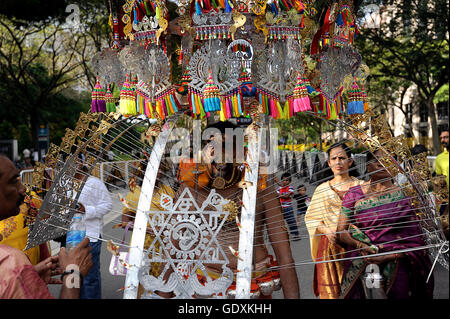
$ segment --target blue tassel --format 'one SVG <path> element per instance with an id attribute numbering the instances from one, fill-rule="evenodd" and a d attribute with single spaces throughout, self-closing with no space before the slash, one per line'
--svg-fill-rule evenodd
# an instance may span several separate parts
<path id="1" fill-rule="evenodd" d="M 363 101 L 356 101 L 355 104 L 355 113 L 360 114 L 364 114 L 364 106 Z"/>
<path id="2" fill-rule="evenodd" d="M 201 15 L 202 14 L 202 10 L 198 2 L 196 2 L 195 5 L 196 9 L 196 13 L 197 15 Z"/>
<path id="3" fill-rule="evenodd" d="M 352 114 L 356 114 L 355 111 L 355 104 L 356 102 L 354 101 L 352 101 L 348 103 L 347 106 L 347 114 L 351 115 Z"/>
<path id="4" fill-rule="evenodd" d="M 224 12 L 227 13 L 232 11 L 231 7 L 230 6 L 228 1 L 230 0 L 225 0 L 225 8 Z"/>
<path id="5" fill-rule="evenodd" d="M 339 14 L 336 20 L 336 22 L 339 26 L 343 26 L 344 25 L 344 21 L 342 15 L 343 14 Z"/>
<path id="6" fill-rule="evenodd" d="M 191 102 L 193 109 L 194 110 L 192 110 L 194 114 L 197 114 L 196 105 L 195 101 L 194 94 L 191 94 Z"/>
<path id="7" fill-rule="evenodd" d="M 242 111 L 241 100 L 241 96 L 239 92 L 237 96 L 238 104 L 238 110 L 240 116 L 243 112 Z"/>
<path id="8" fill-rule="evenodd" d="M 179 112 L 178 111 L 174 98 L 172 94 L 169 95 L 170 99 L 170 100 L 172 104 L 173 108 L 175 112 Z"/>
<path id="9" fill-rule="evenodd" d="M 278 11 L 275 4 L 272 2 L 271 5 L 272 10 L 271 11 L 276 15 L 274 16 L 278 15 Z"/>

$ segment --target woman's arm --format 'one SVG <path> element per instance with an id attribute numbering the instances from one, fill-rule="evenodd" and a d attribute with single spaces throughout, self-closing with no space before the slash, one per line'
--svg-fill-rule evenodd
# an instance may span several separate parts
<path id="1" fill-rule="evenodd" d="M 339 216 L 337 227 L 337 240 L 339 244 L 344 244 L 348 246 L 349 250 L 353 248 L 356 249 L 360 249 L 363 255 L 373 254 L 375 251 L 367 244 L 354 238 L 350 233 L 348 229 L 349 229 L 350 221 L 349 216 L 351 215 L 351 211 L 348 207 L 342 206 L 341 212 Z"/>

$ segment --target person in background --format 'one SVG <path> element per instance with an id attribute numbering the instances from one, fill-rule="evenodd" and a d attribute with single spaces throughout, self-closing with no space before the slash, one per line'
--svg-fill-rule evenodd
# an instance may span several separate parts
<path id="1" fill-rule="evenodd" d="M 86 226 L 86 236 L 90 238 L 89 244 L 92 248 L 92 256 L 93 266 L 89 273 L 84 278 L 80 298 L 83 299 L 101 299 L 101 274 L 100 269 L 101 237 L 103 226 L 103 216 L 109 212 L 112 208 L 112 200 L 109 192 L 104 183 L 96 177 L 88 175 L 88 167 L 80 163 L 76 173 L 75 178 L 81 181 L 86 180 L 84 186 L 78 199 L 81 208 L 78 212 L 84 215 L 83 219 Z"/>
<path id="2" fill-rule="evenodd" d="M 440 135 L 440 139 L 441 143 L 444 148 L 443 152 L 439 154 L 436 158 L 436 160 L 435 171 L 437 175 L 442 175 L 446 176 L 447 188 L 449 187 L 449 154 L 448 150 L 449 140 L 449 131 L 450 130 L 446 129 L 442 131 Z"/>
<path id="3" fill-rule="evenodd" d="M 301 184 L 297 187 L 297 194 L 294 194 L 294 198 L 297 204 L 297 225 L 300 229 L 301 221 L 301 215 L 305 214 L 308 206 L 310 202 L 310 198 L 306 195 L 306 189 L 305 185 Z"/>
<path id="4" fill-rule="evenodd" d="M 22 251 L 8 245 L 0 244 L 0 272 L 1 276 L 0 287 L 0 299 L 54 299 L 48 289 L 47 284 L 62 284 L 60 295 L 60 299 L 79 299 L 80 287 L 76 285 L 72 286 L 72 278 L 78 277 L 79 279 L 87 274 L 92 266 L 92 263 L 89 244 L 89 240 L 86 237 L 80 244 L 68 253 L 63 247 L 57 256 L 52 256 L 33 266 L 26 254 Z M 13 217 L 20 213 L 20 208 L 26 196 L 26 188 L 21 182 L 18 168 L 4 155 L 0 154 L 0 221 Z M 75 265 L 79 268 L 71 273 L 67 272 L 69 265 Z M 61 275 L 61 280 L 51 277 L 55 275 Z"/>
<path id="5" fill-rule="evenodd" d="M 301 239 L 299 233 L 296 221 L 294 214 L 292 203 L 292 199 L 294 195 L 294 188 L 290 185 L 291 179 L 289 173 L 283 173 L 281 177 L 281 181 L 275 181 L 280 185 L 277 190 L 279 197 L 280 202 L 283 212 L 283 216 L 288 225 L 290 232 L 291 236 L 293 236 L 293 240 L 297 241 Z"/>
<path id="6" fill-rule="evenodd" d="M 23 152 L 23 160 L 21 164 L 20 165 L 20 169 L 22 170 L 26 170 L 33 169 L 35 165 L 35 163 L 31 157 L 31 153 L 30 150 L 26 149 Z"/>
<path id="7" fill-rule="evenodd" d="M 305 223 L 310 236 L 311 256 L 314 261 L 331 261 L 324 263 L 317 263 L 314 268 L 313 289 L 314 293 L 322 299 L 338 299 L 340 292 L 340 285 L 343 272 L 343 263 L 331 260 L 342 258 L 345 252 L 344 248 L 339 245 L 336 241 L 336 229 L 342 203 L 342 199 L 349 188 L 358 185 L 363 182 L 354 177 L 358 175 L 355 164 L 351 156 L 351 149 L 343 142 L 339 142 L 330 146 L 328 150 L 328 159 L 327 163 L 329 167 L 328 176 L 323 183 L 318 186 L 315 190 L 305 216 Z"/>

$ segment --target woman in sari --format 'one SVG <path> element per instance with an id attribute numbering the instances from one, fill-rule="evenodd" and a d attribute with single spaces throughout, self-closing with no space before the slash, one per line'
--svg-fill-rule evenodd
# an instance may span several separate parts
<path id="1" fill-rule="evenodd" d="M 305 223 L 310 236 L 311 255 L 313 260 L 318 262 L 337 259 L 342 257 L 344 253 L 344 249 L 336 243 L 336 228 L 341 208 L 342 199 L 346 191 L 351 187 L 358 185 L 362 182 L 356 178 L 357 172 L 353 159 L 351 157 L 351 150 L 344 142 L 332 144 L 328 150 L 328 164 L 330 172 L 329 180 L 322 183 L 316 188 L 305 216 Z M 338 299 L 340 291 L 340 282 L 343 272 L 343 264 L 340 262 L 315 263 L 313 285 L 314 294 L 322 299 Z"/>
<path id="2" fill-rule="evenodd" d="M 352 259 L 345 261 L 345 269 L 341 287 L 341 298 L 350 299 L 365 299 L 364 287 L 359 277 L 365 272 L 367 264 L 377 264 L 384 281 L 384 289 L 387 299 L 425 298 L 433 298 L 433 277 L 427 285 L 426 280 L 430 270 L 431 264 L 426 250 L 418 250 L 370 257 L 371 254 L 387 252 L 424 246 L 422 231 L 411 203 L 400 188 L 393 183 L 392 178 L 388 171 L 379 163 L 378 158 L 384 155 L 384 151 L 378 150 L 374 154 L 368 153 L 367 160 L 367 171 L 371 176 L 369 181 L 350 189 L 344 197 L 338 228 L 338 241 L 348 249 L 346 257 L 368 256 L 365 258 Z"/>

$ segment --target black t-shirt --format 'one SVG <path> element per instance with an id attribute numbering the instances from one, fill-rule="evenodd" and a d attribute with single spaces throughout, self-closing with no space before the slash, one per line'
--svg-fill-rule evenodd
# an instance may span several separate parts
<path id="1" fill-rule="evenodd" d="M 307 207 L 305 203 L 307 196 L 305 195 L 295 194 L 294 197 L 297 203 L 297 206 L 298 210 L 305 211 L 306 211 Z"/>

